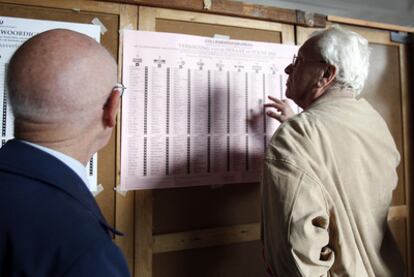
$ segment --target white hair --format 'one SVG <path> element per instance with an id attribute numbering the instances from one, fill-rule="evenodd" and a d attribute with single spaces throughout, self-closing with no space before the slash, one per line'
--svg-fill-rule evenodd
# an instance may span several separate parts
<path id="1" fill-rule="evenodd" d="M 369 65 L 370 50 L 367 39 L 356 33 L 342 28 L 337 25 L 335 25 L 328 29 L 316 32 L 311 35 L 318 37 L 317 46 L 324 61 L 336 67 L 337 74 L 333 88 L 346 88 L 350 89 L 354 92 L 354 96 L 358 96 L 361 92 L 363 88 L 368 75 Z"/>

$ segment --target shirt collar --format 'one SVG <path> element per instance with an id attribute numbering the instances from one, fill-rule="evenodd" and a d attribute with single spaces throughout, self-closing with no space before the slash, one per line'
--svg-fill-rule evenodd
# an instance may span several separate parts
<path id="1" fill-rule="evenodd" d="M 91 189 L 87 175 L 87 171 L 84 165 L 82 164 L 77 160 L 67 155 L 57 151 L 37 144 L 23 140 L 19 140 L 22 142 L 32 146 L 36 148 L 53 156 L 61 161 L 77 174 L 88 188 L 90 191 Z"/>

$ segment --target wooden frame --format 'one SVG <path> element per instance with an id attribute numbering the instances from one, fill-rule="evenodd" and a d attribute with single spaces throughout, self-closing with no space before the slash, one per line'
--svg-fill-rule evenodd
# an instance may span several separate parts
<path id="1" fill-rule="evenodd" d="M 137 191 L 136 196 L 135 214 L 136 218 L 135 225 L 135 276 L 152 276 L 152 255 L 158 253 L 227 244 L 258 240 L 260 227 L 259 223 L 220 228 L 208 229 L 157 235 L 153 236 L 151 227 L 152 223 L 152 191 Z M 268 30 L 281 30 L 284 43 L 294 44 L 293 27 L 282 24 L 208 14 L 179 11 L 158 8 L 140 7 L 139 30 L 155 30 L 155 20 L 158 18 L 215 24 L 243 27 L 254 27 Z M 402 65 L 406 63 L 406 47 L 390 41 L 389 35 L 381 31 L 372 30 L 366 31 L 363 27 L 357 30 L 372 42 L 396 46 L 400 48 L 400 61 Z M 388 220 L 408 219 L 410 212 L 409 185 L 406 185 L 406 205 L 394 206 L 389 209 Z M 410 185 L 409 166 L 409 135 L 410 131 L 408 121 L 404 120 L 403 126 L 404 134 L 405 170 L 405 183 Z M 403 80 L 407 73 L 404 66 L 402 66 L 401 78 L 402 82 L 403 106 L 404 119 L 408 117 L 408 84 Z M 395 30 L 402 30 L 392 26 L 381 25 L 377 28 Z M 408 233 L 410 229 L 410 221 L 408 221 Z M 411 273 L 411 262 L 408 267 Z M 409 256 L 411 256 L 411 250 L 409 246 Z M 369 27 L 375 27 L 372 23 Z M 131 193 L 128 200 L 131 201 Z M 410 235 L 408 241 L 410 246 Z"/>
<path id="2" fill-rule="evenodd" d="M 163 234 L 154 236 L 153 253 L 161 253 L 206 247 L 232 244 L 244 242 L 255 241 L 260 239 L 260 223 L 254 224 L 246 224 L 228 227 L 215 228 L 200 230 L 194 230 L 186 232 L 182 232 L 167 234 Z"/>
<path id="3" fill-rule="evenodd" d="M 238 27 L 251 28 L 273 31 L 280 31 L 282 34 L 282 42 L 288 44 L 294 44 L 294 39 L 293 26 L 281 23 L 267 22 L 251 19 L 229 17 L 229 16 L 216 15 L 183 11 L 170 10 L 161 8 L 153 8 L 140 6 L 140 11 L 139 30 L 155 30 L 156 19 L 167 19 L 179 21 L 194 22 L 209 24 L 213 24 Z"/>
<path id="4" fill-rule="evenodd" d="M 401 75 L 402 104 L 403 126 L 404 155 L 405 169 L 404 167 L 406 190 L 406 205 L 407 213 L 405 217 L 407 221 L 407 244 L 408 266 L 408 272 L 407 276 L 412 276 L 413 272 L 413 253 L 412 244 L 413 240 L 412 227 L 412 217 L 411 188 L 413 180 L 411 175 L 412 163 L 412 158 L 411 156 L 412 152 L 410 142 L 410 138 L 413 134 L 412 131 L 410 121 L 411 101 L 410 93 L 411 89 L 407 80 L 409 80 L 408 67 L 408 60 L 407 53 L 409 48 L 405 45 L 400 45 L 399 50 L 400 57 Z"/>
<path id="5" fill-rule="evenodd" d="M 121 15 L 121 9 L 122 5 L 115 3 L 99 3 L 91 1 L 81 0 L 63 0 L 59 1 L 51 0 L 1 0 L 1 3 L 18 4 L 29 6 L 37 7 L 54 8 L 77 11 L 87 11 L 107 13 L 112 14 L 116 14 Z"/>
<path id="6" fill-rule="evenodd" d="M 127 28 L 154 31 L 156 18 L 261 29 L 281 32 L 283 43 L 295 44 L 295 37 L 294 26 L 280 23 L 281 22 L 298 25 L 307 25 L 298 19 L 303 12 L 225 0 L 214 0 L 210 9 L 205 10 L 202 0 L 173 1 L 157 0 L 96 0 L 92 1 L 82 0 L 0 0 L 0 3 L 69 10 L 76 12 L 83 11 L 118 15 L 120 30 Z M 127 237 L 116 237 L 115 241 L 125 254 L 129 267 L 134 276 L 145 277 L 152 277 L 152 260 L 153 254 L 174 251 L 260 240 L 260 223 L 255 223 L 224 227 L 154 235 L 152 231 L 153 221 L 152 190 L 145 191 L 129 192 L 124 195 L 120 193 L 115 193 L 115 227 L 126 233 Z M 409 122 L 411 100 L 409 96 L 410 87 L 408 82 L 407 47 L 391 41 L 388 33 L 376 29 L 390 30 L 408 32 L 414 32 L 414 28 L 365 21 L 333 16 L 328 16 L 328 21 L 359 26 L 354 28 L 373 42 L 399 47 L 399 56 L 401 67 L 401 79 L 403 126 L 403 140 L 405 165 L 404 172 L 404 179 L 406 186 L 406 204 L 391 207 L 388 216 L 388 220 L 407 219 L 407 232 L 409 264 L 409 277 L 412 273 L 412 260 L 411 245 L 412 241 L 411 226 L 411 204 L 410 193 L 412 161 L 410 155 L 410 139 L 412 132 Z M 120 136 L 121 126 L 119 116 L 116 132 L 116 182 L 114 189 L 119 182 L 120 160 Z M 122 31 L 121 34 L 118 52 L 118 75 L 121 80 L 122 56 Z M 326 23 L 326 16 L 315 14 L 313 20 L 316 27 L 324 27 Z M 371 27 L 369 31 L 361 27 Z M 299 34 L 297 40 L 302 40 Z"/>
<path id="7" fill-rule="evenodd" d="M 206 5 L 200 0 L 188 0 L 184 1 L 176 0 L 167 1 L 163 0 L 119 0 L 116 2 L 128 3 L 143 6 L 164 8 L 175 9 L 185 11 L 195 11 L 210 14 L 230 15 L 236 18 L 241 17 L 258 19 L 266 21 L 270 21 L 294 24 L 307 26 L 308 22 L 304 21 L 303 18 L 304 12 L 287 9 L 266 6 L 254 4 L 249 4 L 238 1 L 222 0 L 211 0 L 211 6 Z M 319 27 L 325 27 L 326 16 L 319 14 L 312 14 L 312 26 Z M 102 0 L 105 1 L 114 1 L 110 0 Z"/>
<path id="8" fill-rule="evenodd" d="M 123 237 L 115 236 L 115 241 L 122 250 L 126 257 L 131 274 L 135 271 L 134 262 L 135 251 L 134 250 L 134 223 L 135 219 L 134 204 L 135 198 L 133 193 L 126 194 L 116 193 L 115 200 L 115 228 L 124 232 L 127 235 Z M 138 19 L 138 9 L 136 6 L 124 5 L 120 5 L 120 30 L 127 29 L 137 29 Z M 121 138 L 121 113 L 119 112 L 117 120 L 116 137 L 117 148 L 116 149 L 116 179 L 115 190 L 120 182 L 120 160 Z M 123 38 L 123 34 L 121 30 L 119 41 L 118 66 L 118 80 L 121 81 L 122 77 Z"/>
<path id="9" fill-rule="evenodd" d="M 327 19 L 329 22 L 333 22 L 352 25 L 368 27 L 376 29 L 390 30 L 393 31 L 410 32 L 414 32 L 414 27 L 409 27 L 383 23 L 369 21 L 365 20 L 355 19 L 337 16 L 328 16 Z"/>
<path id="10" fill-rule="evenodd" d="M 152 216 L 152 190 L 135 191 L 136 198 L 135 247 L 136 254 L 135 257 L 135 276 L 144 277 L 148 277 L 152 276 L 152 255 L 158 253 L 213 246 L 231 244 L 252 241 L 260 240 L 260 223 L 238 225 L 228 227 L 207 229 L 165 234 L 153 235 L 152 230 L 153 221 Z M 145 7 L 141 6 L 139 9 L 139 19 L 138 30 L 154 31 L 156 27 L 156 19 L 166 19 L 180 21 L 186 21 L 209 24 L 213 24 L 277 31 L 281 33 L 283 43 L 294 44 L 295 42 L 293 25 L 289 25 L 243 18 L 237 18 L 225 16 L 184 11 L 170 10 L 169 9 Z"/>
<path id="11" fill-rule="evenodd" d="M 141 218 L 136 224 L 136 235 L 138 238 L 136 242 L 136 250 L 143 255 L 136 255 L 137 259 L 136 264 L 138 268 L 135 276 L 151 276 L 151 272 L 152 254 L 211 246 L 258 240 L 259 238 L 259 224 L 240 225 L 223 228 L 208 229 L 157 235 L 153 236 L 145 226 L 152 226 L 152 205 L 150 200 L 152 197 L 151 191 L 142 191 L 137 193 L 142 202 L 136 205 L 136 215 Z M 196 13 L 163 9 L 157 9 L 146 7 L 140 7 L 140 11 L 139 30 L 155 30 L 155 20 L 158 18 L 215 24 L 235 26 L 250 27 L 255 26 L 254 21 L 238 18 L 227 18 L 216 15 Z M 373 29 L 368 30 L 356 27 L 357 31 L 366 37 L 372 42 L 389 45 L 398 46 L 400 50 L 400 61 L 402 65 L 405 61 L 406 49 L 397 43 L 390 41 L 389 33 Z M 410 166 L 408 159 L 405 163 L 404 177 L 406 186 L 406 205 L 393 206 L 389 209 L 388 220 L 397 220 L 409 218 L 409 189 L 410 179 L 408 167 Z M 283 33 L 288 32 L 288 29 L 293 27 L 278 23 L 258 22 L 257 28 L 276 30 L 280 29 Z M 404 118 L 407 118 L 408 104 L 407 98 L 408 84 L 402 81 L 402 86 L 403 108 Z M 404 136 L 404 146 L 405 158 L 409 159 L 408 150 L 409 133 L 408 126 L 408 121 L 404 120 L 403 124 Z M 288 36 L 283 38 L 283 42 L 293 44 L 294 42 L 294 35 Z M 387 29 L 398 30 L 396 26 L 380 25 L 381 29 Z M 403 65 L 401 73 L 401 79 L 404 80 L 405 70 Z M 407 234 L 410 234 L 410 224 L 409 220 Z M 408 256 L 411 256 L 410 250 L 412 249 L 408 248 Z M 408 267 L 411 273 L 411 262 Z M 228 240 L 230 233 L 232 238 Z M 372 23 L 369 27 L 374 27 Z M 407 238 L 409 242 L 411 238 Z"/>

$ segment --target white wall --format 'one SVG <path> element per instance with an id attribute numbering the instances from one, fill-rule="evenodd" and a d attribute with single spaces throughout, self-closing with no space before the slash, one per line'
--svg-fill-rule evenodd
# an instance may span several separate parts
<path id="1" fill-rule="evenodd" d="M 395 24 L 405 26 L 414 26 L 414 0 L 332 0 L 294 0 L 290 1 L 282 0 L 242 0 L 242 2 L 283 8 L 296 9 L 311 12 L 315 12 L 327 15 L 334 15 L 380 22 Z"/>

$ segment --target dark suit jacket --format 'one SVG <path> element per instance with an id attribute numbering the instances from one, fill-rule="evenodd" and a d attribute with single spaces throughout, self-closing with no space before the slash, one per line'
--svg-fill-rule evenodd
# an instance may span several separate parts
<path id="1" fill-rule="evenodd" d="M 92 195 L 78 175 L 58 159 L 25 143 L 15 140 L 10 140 L 0 150 L 0 276 L 28 276 L 32 277 L 63 276 L 129 276 L 127 265 L 121 251 L 112 241 L 110 234 L 118 232 L 107 225 Z"/>

